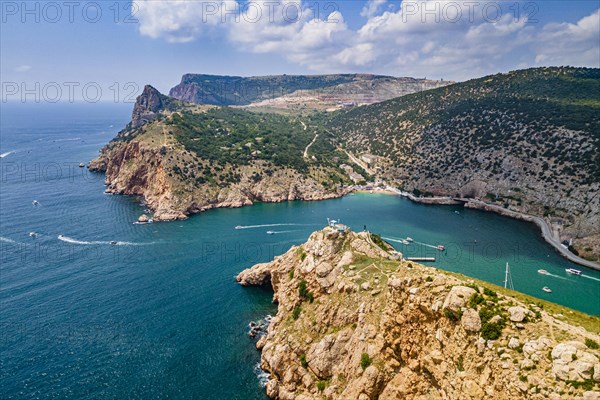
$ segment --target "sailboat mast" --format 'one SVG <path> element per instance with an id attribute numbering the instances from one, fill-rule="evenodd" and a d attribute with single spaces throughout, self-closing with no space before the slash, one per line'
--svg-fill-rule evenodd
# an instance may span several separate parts
<path id="1" fill-rule="evenodd" d="M 514 287 L 512 279 L 508 262 L 506 264 L 505 275 L 504 288 L 508 288 L 509 289 L 514 290 Z"/>

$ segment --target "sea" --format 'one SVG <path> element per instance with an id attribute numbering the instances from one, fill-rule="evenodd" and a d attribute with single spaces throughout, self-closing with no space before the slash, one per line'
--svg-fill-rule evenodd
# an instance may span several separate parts
<path id="1" fill-rule="evenodd" d="M 140 224 L 134 223 L 145 208 L 141 198 L 105 195 L 104 176 L 78 166 L 91 160 L 130 119 L 131 104 L 1 104 L 0 147 L 0 385 L 1 399 L 264 399 L 264 375 L 257 366 L 261 357 L 248 333 L 248 323 L 276 313 L 270 289 L 242 287 L 235 282 L 236 273 L 257 263 L 265 262 L 299 244 L 333 217 L 355 230 L 378 232 L 407 257 L 436 257 L 431 265 L 503 286 L 507 261 L 515 290 L 594 315 L 600 315 L 600 273 L 568 262 L 544 242 L 536 226 L 489 213 L 452 206 L 423 206 L 394 195 L 359 193 L 334 200 L 255 205 L 243 208 L 211 210 L 183 221 Z M 567 275 L 565 268 L 582 269 L 582 276 Z M 545 285 L 552 289 L 552 294 L 541 290 Z M 548 276 L 537 273 L 539 269 L 548 270 Z M 414 240 L 407 245 L 401 243 L 408 237 Z M 436 249 L 438 245 L 446 246 L 443 253 Z"/>

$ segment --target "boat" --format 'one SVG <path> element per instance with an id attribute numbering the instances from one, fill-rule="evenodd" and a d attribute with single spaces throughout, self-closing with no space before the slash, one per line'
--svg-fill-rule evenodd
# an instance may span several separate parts
<path id="1" fill-rule="evenodd" d="M 460 215 L 460 212 L 458 211 L 454 211 L 455 214 Z"/>
<path id="2" fill-rule="evenodd" d="M 273 231 L 268 231 L 266 232 L 268 235 L 272 235 L 276 233 Z"/>
<path id="3" fill-rule="evenodd" d="M 81 168 L 82 168 L 86 165 L 84 163 L 80 163 L 79 166 Z"/>
<path id="4" fill-rule="evenodd" d="M 37 233 L 35 232 L 30 232 L 29 235 L 29 237 L 36 237 L 37 235 Z"/>
<path id="5" fill-rule="evenodd" d="M 570 274 L 577 275 L 579 275 L 578 276 L 582 274 L 582 271 L 576 269 L 570 268 L 569 269 L 565 269 L 566 272 Z"/>
<path id="6" fill-rule="evenodd" d="M 539 269 L 537 272 L 544 275 L 549 275 L 548 271 L 544 269 Z"/>
<path id="7" fill-rule="evenodd" d="M 548 293 L 551 293 L 552 291 L 551 289 L 546 286 L 542 288 L 542 290 Z"/>
<path id="8" fill-rule="evenodd" d="M 438 245 L 437 248 L 439 251 L 443 251 L 445 250 L 445 246 L 441 245 Z"/>
<path id="9" fill-rule="evenodd" d="M 505 269 L 505 273 L 504 288 L 514 290 L 514 287 L 510 270 L 508 262 L 507 261 Z"/>
<path id="10" fill-rule="evenodd" d="M 116 245 L 119 243 L 116 241 L 110 241 L 110 244 L 112 245 Z"/>
<path id="11" fill-rule="evenodd" d="M 414 238 L 409 237 L 408 238 L 407 236 L 406 241 L 411 242 L 415 241 L 412 239 Z"/>
<path id="12" fill-rule="evenodd" d="M 403 240 L 400 242 L 404 245 L 408 245 L 410 244 L 408 240 Z"/>
<path id="13" fill-rule="evenodd" d="M 32 203 L 35 207 L 36 206 L 40 204 L 39 203 L 37 200 L 33 200 Z"/>
<path id="14" fill-rule="evenodd" d="M 243 227 L 239 225 L 234 227 L 236 228 L 234 229 L 242 229 Z"/>

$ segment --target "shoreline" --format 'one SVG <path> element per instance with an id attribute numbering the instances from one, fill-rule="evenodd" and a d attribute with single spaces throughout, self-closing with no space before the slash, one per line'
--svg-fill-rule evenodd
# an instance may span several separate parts
<path id="1" fill-rule="evenodd" d="M 375 193 L 405 197 L 415 203 L 429 205 L 463 205 L 464 208 L 476 209 L 489 212 L 493 212 L 500 215 L 519 220 L 536 224 L 540 228 L 543 239 L 549 244 L 563 257 L 576 264 L 595 270 L 600 271 L 600 264 L 579 257 L 572 253 L 561 244 L 559 240 L 555 239 L 552 235 L 550 228 L 544 219 L 540 217 L 534 216 L 503 208 L 499 206 L 488 204 L 480 200 L 466 199 L 457 199 L 450 197 L 417 197 L 410 193 L 388 186 L 384 188 L 376 187 L 369 189 L 357 185 L 345 188 L 341 193 L 337 193 L 332 196 L 324 196 L 323 198 L 301 199 L 295 200 L 308 201 L 321 201 L 344 197 L 352 193 L 362 193 L 373 194 Z M 245 206 L 249 204 L 214 204 L 205 209 L 192 212 L 187 211 L 182 213 L 186 219 L 193 215 L 201 213 L 209 209 L 220 208 L 236 208 Z M 172 221 L 180 218 L 178 217 L 173 219 L 155 219 L 155 221 Z M 277 201 L 261 201 L 268 203 L 275 203 L 287 201 L 284 199 Z M 144 194 L 141 195 L 142 201 L 146 201 Z"/>
<path id="2" fill-rule="evenodd" d="M 374 192 L 393 194 L 407 198 L 412 201 L 420 204 L 439 205 L 457 205 L 462 204 L 464 208 L 476 209 L 497 214 L 522 221 L 534 223 L 541 231 L 542 238 L 549 244 L 562 256 L 572 262 L 585 267 L 595 270 L 600 271 L 600 264 L 579 257 L 572 253 L 561 244 L 560 241 L 552 236 L 551 230 L 547 223 L 543 218 L 526 214 L 516 211 L 503 208 L 499 206 L 488 204 L 480 200 L 466 199 L 456 199 L 448 197 L 419 198 L 410 193 L 405 192 L 388 186 L 384 189 L 375 189 L 370 191 L 362 190 L 356 190 L 359 192 L 376 193 Z"/>

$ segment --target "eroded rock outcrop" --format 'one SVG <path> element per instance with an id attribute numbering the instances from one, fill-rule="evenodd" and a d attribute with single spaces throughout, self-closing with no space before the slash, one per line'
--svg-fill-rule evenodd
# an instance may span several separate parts
<path id="1" fill-rule="evenodd" d="M 147 85 L 134 106 L 131 123 L 101 150 L 99 157 L 89 163 L 88 169 L 105 173 L 106 193 L 141 196 L 153 213 L 152 220 L 166 220 L 185 219 L 189 215 L 215 208 L 240 207 L 259 202 L 279 202 L 297 200 L 321 200 L 339 197 L 347 193 L 349 189 L 340 184 L 337 169 L 332 166 L 313 168 L 277 158 L 260 158 L 261 151 L 252 151 L 240 160 L 229 156 L 227 152 L 240 150 L 236 146 L 251 149 L 254 141 L 260 143 L 271 139 L 258 136 L 246 140 L 243 146 L 234 139 L 221 148 L 228 160 L 222 160 L 215 156 L 219 150 L 212 148 L 210 155 L 194 147 L 193 142 L 215 140 L 208 135 L 196 133 L 190 138 L 185 134 L 197 130 L 211 130 L 212 134 L 219 135 L 232 127 L 215 127 L 200 117 L 215 107 L 188 104 L 163 95 L 151 86 Z M 227 111 L 223 117 L 236 121 L 235 111 Z M 290 126 L 280 121 L 282 125 L 276 128 L 284 130 Z M 188 123 L 184 118 L 197 118 Z M 175 132 L 187 132 L 179 137 Z M 215 124 L 222 119 L 217 117 Z M 296 154 L 301 157 L 299 149 Z M 277 151 L 288 151 L 282 148 Z"/>
<path id="2" fill-rule="evenodd" d="M 469 279 L 447 274 L 433 268 L 405 262 L 385 244 L 377 245 L 369 233 L 340 232 L 330 227 L 312 234 L 305 244 L 293 248 L 270 263 L 260 264 L 240 273 L 236 280 L 246 285 L 271 283 L 278 312 L 257 347 L 262 350 L 261 367 L 272 375 L 265 389 L 269 397 L 276 399 L 474 399 L 563 399 L 592 398 L 598 388 L 600 352 L 584 345 L 585 339 L 599 341 L 598 335 L 556 319 L 535 305 L 522 303 L 513 298 L 487 290 Z"/>

